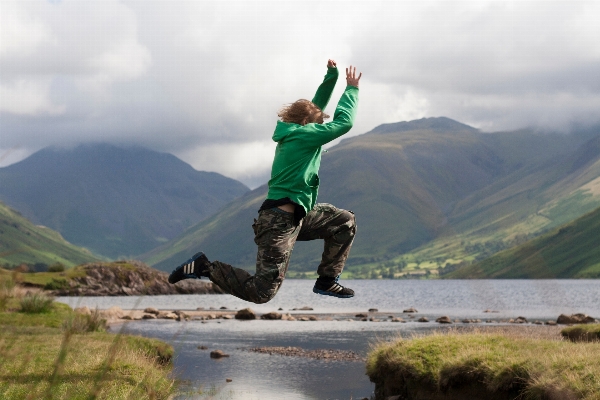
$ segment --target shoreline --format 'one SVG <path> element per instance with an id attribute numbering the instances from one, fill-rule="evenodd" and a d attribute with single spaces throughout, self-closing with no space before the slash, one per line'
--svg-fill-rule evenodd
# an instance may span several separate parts
<path id="1" fill-rule="evenodd" d="M 494 317 L 495 311 L 484 310 L 490 313 L 490 317 L 484 319 L 478 318 L 451 318 L 446 315 L 439 314 L 434 318 L 415 311 L 393 312 L 387 312 L 375 310 L 350 312 L 334 312 L 322 313 L 306 307 L 285 311 L 280 309 L 276 311 L 266 312 L 255 312 L 248 308 L 242 310 L 221 308 L 222 309 L 204 309 L 188 310 L 158 309 L 149 307 L 145 309 L 122 309 L 116 305 L 107 309 L 98 309 L 99 314 L 107 320 L 108 326 L 114 326 L 131 321 L 152 320 L 200 321 L 204 323 L 213 320 L 272 320 L 305 322 L 312 321 L 339 321 L 380 323 L 385 322 L 402 323 L 416 323 L 426 325 L 465 327 L 470 326 L 478 327 L 487 326 L 569 326 L 581 323 L 599 323 L 600 321 L 584 314 L 575 314 L 568 316 L 562 314 L 553 319 L 548 318 L 531 320 L 521 316 L 516 316 L 512 318 Z M 93 312 L 87 307 L 78 307 L 73 311 L 88 314 Z"/>

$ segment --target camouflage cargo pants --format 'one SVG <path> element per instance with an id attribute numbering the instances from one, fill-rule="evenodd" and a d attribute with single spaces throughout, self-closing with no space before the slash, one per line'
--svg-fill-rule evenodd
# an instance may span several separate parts
<path id="1" fill-rule="evenodd" d="M 296 241 L 306 241 L 324 238 L 324 249 L 321 262 L 317 270 L 318 276 L 335 277 L 341 274 L 356 232 L 355 216 L 352 212 L 340 209 L 328 204 L 322 203 L 315 206 L 305 217 L 298 226 L 294 226 L 294 215 L 278 209 L 261 210 L 253 225 L 255 239 L 258 249 L 255 276 L 246 271 L 218 261 L 211 262 L 210 279 L 226 292 L 242 299 L 259 304 L 267 302 L 273 298 L 279 289 L 285 277 L 294 245 Z"/>

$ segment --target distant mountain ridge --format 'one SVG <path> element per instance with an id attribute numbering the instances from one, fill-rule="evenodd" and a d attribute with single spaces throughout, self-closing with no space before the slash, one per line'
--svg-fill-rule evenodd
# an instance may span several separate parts
<path id="1" fill-rule="evenodd" d="M 216 173 L 197 171 L 171 154 L 161 153 L 138 147 L 119 147 L 107 144 L 88 144 L 69 149 L 46 148 L 18 163 L 0 169 L 0 199 L 36 223 L 47 226 L 58 231 L 70 242 L 87 248 L 98 254 L 112 258 L 134 256 L 147 251 L 173 238 L 187 228 L 210 215 L 232 200 L 250 190 L 239 182 Z"/>
<path id="2" fill-rule="evenodd" d="M 440 242 L 440 247 L 421 254 L 441 266 L 462 259 L 467 260 L 483 255 L 474 243 L 470 247 L 465 244 L 471 241 L 509 241 L 518 232 L 532 236 L 559 224 L 566 218 L 574 219 L 600 205 L 600 195 L 587 195 L 584 186 L 600 176 L 600 162 L 591 151 L 586 163 L 570 173 L 573 160 L 581 160 L 577 154 L 600 137 L 600 129 L 572 135 L 545 134 L 527 129 L 510 132 L 485 133 L 456 121 L 442 117 L 382 125 L 365 134 L 345 139 L 323 155 L 320 174 L 321 183 L 318 201 L 354 211 L 357 217 L 358 233 L 346 268 L 358 276 L 368 276 L 369 270 L 378 269 L 383 265 L 400 266 L 407 263 L 401 256 Z M 145 262 L 166 270 L 200 249 L 211 258 L 253 269 L 256 249 L 250 225 L 267 191 L 266 184 L 236 200 L 219 213 L 189 229 L 179 237 L 143 256 Z M 322 242 L 297 243 L 290 267 L 291 271 L 314 271 L 322 250 Z M 519 227 L 525 220 L 532 225 Z"/>

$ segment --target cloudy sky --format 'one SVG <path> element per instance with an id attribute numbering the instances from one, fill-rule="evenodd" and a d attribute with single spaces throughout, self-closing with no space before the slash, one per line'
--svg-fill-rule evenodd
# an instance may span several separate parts
<path id="1" fill-rule="evenodd" d="M 217 171 L 254 187 L 266 181 L 274 147 L 271 136 L 280 106 L 300 98 L 311 98 L 326 71 L 327 58 L 336 59 L 341 70 L 350 63 L 363 72 L 357 121 L 349 136 L 364 133 L 380 124 L 427 117 L 446 116 L 489 132 L 530 126 L 566 130 L 572 122 L 600 123 L 600 2 L 426 1 L 226 1 L 0 0 L 0 166 L 6 166 L 48 145 L 71 146 L 78 143 L 99 141 L 139 145 L 175 154 L 198 169 Z M 331 114 L 346 82 L 341 78 L 328 109 Z"/>

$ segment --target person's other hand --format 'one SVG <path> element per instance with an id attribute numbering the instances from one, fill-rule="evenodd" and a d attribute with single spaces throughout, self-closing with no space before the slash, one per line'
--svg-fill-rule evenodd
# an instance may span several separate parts
<path id="1" fill-rule="evenodd" d="M 334 60 L 330 59 L 329 58 L 327 65 L 328 68 L 335 68 L 336 66 L 336 62 Z"/>
<path id="2" fill-rule="evenodd" d="M 359 87 L 359 81 L 362 76 L 361 72 L 357 78 L 356 75 L 356 68 L 351 66 L 348 68 L 346 68 L 346 75 L 347 85 L 352 86 Z"/>

